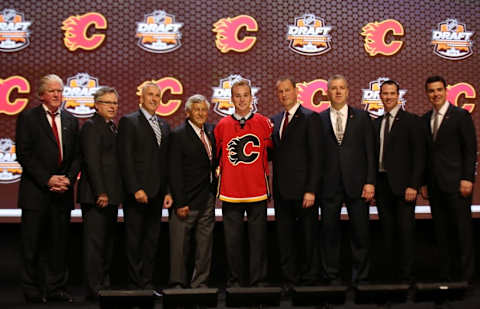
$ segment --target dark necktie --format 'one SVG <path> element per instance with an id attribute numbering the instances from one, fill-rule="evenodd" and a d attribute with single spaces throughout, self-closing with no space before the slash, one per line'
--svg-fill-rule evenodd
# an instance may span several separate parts
<path id="1" fill-rule="evenodd" d="M 108 124 L 108 128 L 109 126 L 110 131 L 116 135 L 118 131 L 117 132 L 117 128 L 114 122 L 113 121 L 109 121 Z"/>
<path id="2" fill-rule="evenodd" d="M 285 135 L 287 126 L 288 126 L 289 122 L 289 113 L 287 112 L 285 112 L 284 121 L 281 133 L 281 139 L 283 139 Z"/>
<path id="3" fill-rule="evenodd" d="M 55 138 L 58 148 L 58 165 L 60 165 L 62 161 L 61 145 L 59 137 L 58 129 L 55 120 L 55 118 L 58 113 L 59 112 L 53 113 L 49 111 L 47 112 L 50 116 L 52 121 L 51 122 L 51 126 L 52 132 Z"/>
<path id="4" fill-rule="evenodd" d="M 385 119 L 383 134 L 383 146 L 382 157 L 382 161 L 383 169 L 385 166 L 385 160 L 386 146 L 388 142 L 389 133 L 390 129 L 390 114 L 391 113 L 387 112 L 384 117 Z"/>
<path id="5" fill-rule="evenodd" d="M 438 119 L 440 115 L 438 112 L 436 112 L 434 117 L 433 128 L 433 132 L 432 132 L 434 142 L 436 140 L 437 132 L 438 134 L 439 124 L 439 119 Z"/>

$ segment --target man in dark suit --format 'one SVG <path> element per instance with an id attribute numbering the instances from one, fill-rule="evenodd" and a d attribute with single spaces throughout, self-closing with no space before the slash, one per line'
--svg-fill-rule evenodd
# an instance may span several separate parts
<path id="1" fill-rule="evenodd" d="M 376 201 L 384 242 L 384 250 L 390 257 L 389 269 L 385 272 L 390 280 L 409 282 L 413 280 L 412 271 L 414 256 L 415 204 L 418 191 L 422 183 L 425 161 L 425 143 L 421 134 L 422 126 L 419 118 L 415 115 L 404 111 L 399 103 L 399 84 L 392 80 L 388 80 L 382 83 L 380 90 L 380 95 L 384 108 L 384 115 L 374 121 L 377 139 L 378 169 L 376 188 Z M 398 235 L 400 249 L 398 255 L 394 255 L 395 239 L 395 234 Z M 398 276 L 393 274 L 394 265 L 400 264 Z M 393 256 L 398 256 L 398 261 L 393 262 Z"/>
<path id="2" fill-rule="evenodd" d="M 318 208 L 315 203 L 320 178 L 321 144 L 323 139 L 322 128 L 318 119 L 318 114 L 301 106 L 297 101 L 297 91 L 294 81 L 290 78 L 281 78 L 276 83 L 276 90 L 279 101 L 285 111 L 276 115 L 271 119 L 274 124 L 273 139 L 274 146 L 273 153 L 273 182 L 278 242 L 280 250 L 280 263 L 282 271 L 284 289 L 288 292 L 295 285 L 314 285 L 318 278 L 319 261 L 317 241 L 318 229 Z M 298 233 L 302 242 L 296 246 Z M 303 257 L 301 263 L 297 259 L 299 255 Z M 298 270 L 297 265 L 303 265 Z"/>
<path id="3" fill-rule="evenodd" d="M 361 283 L 368 280 L 369 266 L 369 259 L 368 255 L 369 247 L 369 209 L 368 202 L 372 200 L 374 195 L 376 172 L 374 131 L 372 123 L 367 113 L 347 105 L 349 91 L 346 79 L 340 75 L 335 75 L 328 80 L 328 96 L 331 102 L 331 107 L 319 115 L 325 132 L 322 189 L 321 214 L 322 261 L 327 281 L 333 284 L 341 284 L 340 273 L 340 254 L 341 232 L 340 215 L 342 204 L 346 204 L 352 229 L 351 238 L 352 256 L 353 262 L 352 277 L 353 283 Z"/>
<path id="4" fill-rule="evenodd" d="M 475 129 L 471 116 L 466 110 L 455 106 L 446 100 L 446 82 L 441 76 L 433 76 L 426 79 L 425 88 L 428 99 L 432 105 L 432 110 L 423 115 L 427 142 L 427 157 L 426 186 L 422 186 L 422 195 L 430 201 L 431 209 L 440 256 L 440 280 L 460 280 L 471 281 L 474 273 L 474 256 L 472 236 L 472 223 L 471 208 L 473 184 L 475 177 L 477 150 L 477 145 Z M 456 245 L 450 242 L 451 233 L 455 237 Z M 459 257 L 459 262 L 454 261 L 453 257 Z M 454 269 L 457 264 L 459 269 Z"/>
<path id="5" fill-rule="evenodd" d="M 133 289 L 154 289 L 152 280 L 162 217 L 162 204 L 166 209 L 172 205 L 172 198 L 167 192 L 168 158 L 168 147 L 170 131 L 169 125 L 155 114 L 161 100 L 161 89 L 154 83 L 147 83 L 143 86 L 140 98 L 140 110 L 122 117 L 119 123 L 118 140 L 118 150 L 122 176 L 126 194 L 124 205 L 124 213 L 126 233 L 126 245 L 129 279 L 129 286 Z"/>
<path id="6" fill-rule="evenodd" d="M 170 261 L 171 265 L 170 282 L 171 287 L 192 288 L 207 287 L 210 271 L 213 240 L 213 232 L 215 221 L 215 192 L 216 188 L 214 179 L 215 165 L 215 141 L 213 133 L 213 125 L 207 124 L 208 112 L 210 104 L 203 95 L 196 95 L 190 96 L 185 105 L 185 110 L 188 118 L 184 124 L 177 128 L 171 136 L 170 159 L 170 187 L 174 201 L 173 209 L 170 213 Z M 192 241 L 192 237 L 195 241 L 194 268 L 193 276 L 189 277 L 189 263 Z"/>
<path id="7" fill-rule="evenodd" d="M 39 79 L 38 95 L 43 104 L 24 111 L 18 117 L 16 129 L 16 153 L 23 170 L 19 189 L 18 204 L 22 211 L 22 244 L 24 263 L 22 278 L 24 294 L 27 301 L 38 302 L 45 302 L 49 300 L 72 301 L 72 297 L 66 292 L 66 285 L 68 281 L 67 254 L 70 214 L 74 207 L 73 188 L 80 166 L 78 148 L 78 121 L 69 113 L 59 108 L 62 102 L 63 81 L 56 75 L 52 74 Z M 41 278 L 44 273 L 39 266 L 40 256 L 43 249 L 48 252 L 46 278 Z"/>
<path id="8" fill-rule="evenodd" d="M 118 92 L 113 88 L 105 86 L 98 89 L 94 95 L 96 113 L 83 124 L 80 135 L 82 158 L 82 170 L 78 188 L 77 200 L 82 205 L 84 252 L 84 257 L 87 291 L 87 298 L 97 299 L 99 290 L 110 289 L 109 274 L 113 251 L 118 210 L 118 205 L 123 201 L 123 191 L 120 172 L 120 167 L 117 157 L 117 145 L 116 141 L 117 129 L 113 121 L 118 112 Z"/>

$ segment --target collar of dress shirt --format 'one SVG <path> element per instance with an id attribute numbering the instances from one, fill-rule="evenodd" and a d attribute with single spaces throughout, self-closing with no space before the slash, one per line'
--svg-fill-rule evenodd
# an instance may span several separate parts
<path id="1" fill-rule="evenodd" d="M 236 113 L 233 114 L 233 117 L 237 120 L 241 120 L 242 118 L 247 119 L 249 119 L 252 114 L 252 111 L 250 111 L 247 115 L 243 116 L 243 117 L 239 115 Z"/>
<path id="2" fill-rule="evenodd" d="M 300 105 L 298 102 L 292 107 L 292 108 L 288 110 L 289 116 L 290 114 L 289 120 L 291 119 L 294 114 L 295 114 L 298 109 Z"/>
<path id="3" fill-rule="evenodd" d="M 395 118 L 401 106 L 402 105 L 398 104 L 389 112 L 391 117 L 391 118 Z M 386 116 L 386 113 L 385 114 Z"/>
<path id="4" fill-rule="evenodd" d="M 156 115 L 155 113 L 152 115 L 145 109 L 144 108 L 140 106 L 140 109 L 143 114 L 148 121 L 150 121 L 151 117 Z"/>
<path id="5" fill-rule="evenodd" d="M 442 116 L 445 115 L 445 114 L 447 111 L 450 103 L 447 101 L 445 101 L 445 102 L 442 106 L 438 111 L 436 109 L 432 109 L 434 110 L 434 116 L 436 116 L 438 114 Z"/>
<path id="6" fill-rule="evenodd" d="M 46 113 L 51 113 L 51 110 L 44 104 L 42 104 L 42 106 Z M 60 115 L 60 109 L 56 109 L 58 110 L 54 112 L 55 117 L 56 115 Z"/>
<path id="7" fill-rule="evenodd" d="M 194 124 L 194 123 L 189 120 L 188 121 L 188 122 L 190 125 L 194 130 L 197 134 L 198 135 L 200 136 L 200 131 L 201 133 L 202 128 L 200 128 Z"/>
<path id="8" fill-rule="evenodd" d="M 342 115 L 344 118 L 345 120 L 348 115 L 348 105 L 346 104 L 339 110 L 338 110 Z M 335 108 L 331 107 L 330 110 L 330 115 L 335 115 L 335 120 L 337 115 L 337 110 Z"/>

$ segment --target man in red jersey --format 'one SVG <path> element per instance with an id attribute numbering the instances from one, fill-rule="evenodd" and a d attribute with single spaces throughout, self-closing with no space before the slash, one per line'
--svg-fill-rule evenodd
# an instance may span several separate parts
<path id="1" fill-rule="evenodd" d="M 221 119 L 214 131 L 219 161 L 219 199 L 223 202 L 222 206 L 227 260 L 229 265 L 228 282 L 229 287 L 244 285 L 242 278 L 244 254 L 243 249 L 244 223 L 244 213 L 247 212 L 250 256 L 249 280 L 244 283 L 250 286 L 260 286 L 264 284 L 267 276 L 266 223 L 266 202 L 270 194 L 267 181 L 268 169 L 267 148 L 272 146 L 271 136 L 272 132 L 272 125 L 268 118 L 251 111 L 252 101 L 251 88 L 248 81 L 240 80 L 231 87 L 232 101 L 236 109 L 232 116 Z"/>

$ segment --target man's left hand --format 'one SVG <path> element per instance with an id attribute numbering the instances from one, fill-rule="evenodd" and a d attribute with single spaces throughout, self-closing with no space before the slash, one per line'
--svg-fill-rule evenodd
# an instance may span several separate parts
<path id="1" fill-rule="evenodd" d="M 363 187 L 362 193 L 361 197 L 363 198 L 368 202 L 372 201 L 373 198 L 375 193 L 375 189 L 374 185 L 370 184 L 365 184 Z"/>
<path id="2" fill-rule="evenodd" d="M 165 208 L 169 208 L 171 207 L 173 203 L 173 199 L 171 195 L 172 194 L 168 194 L 166 195 L 165 195 L 163 203 L 163 207 Z"/>

